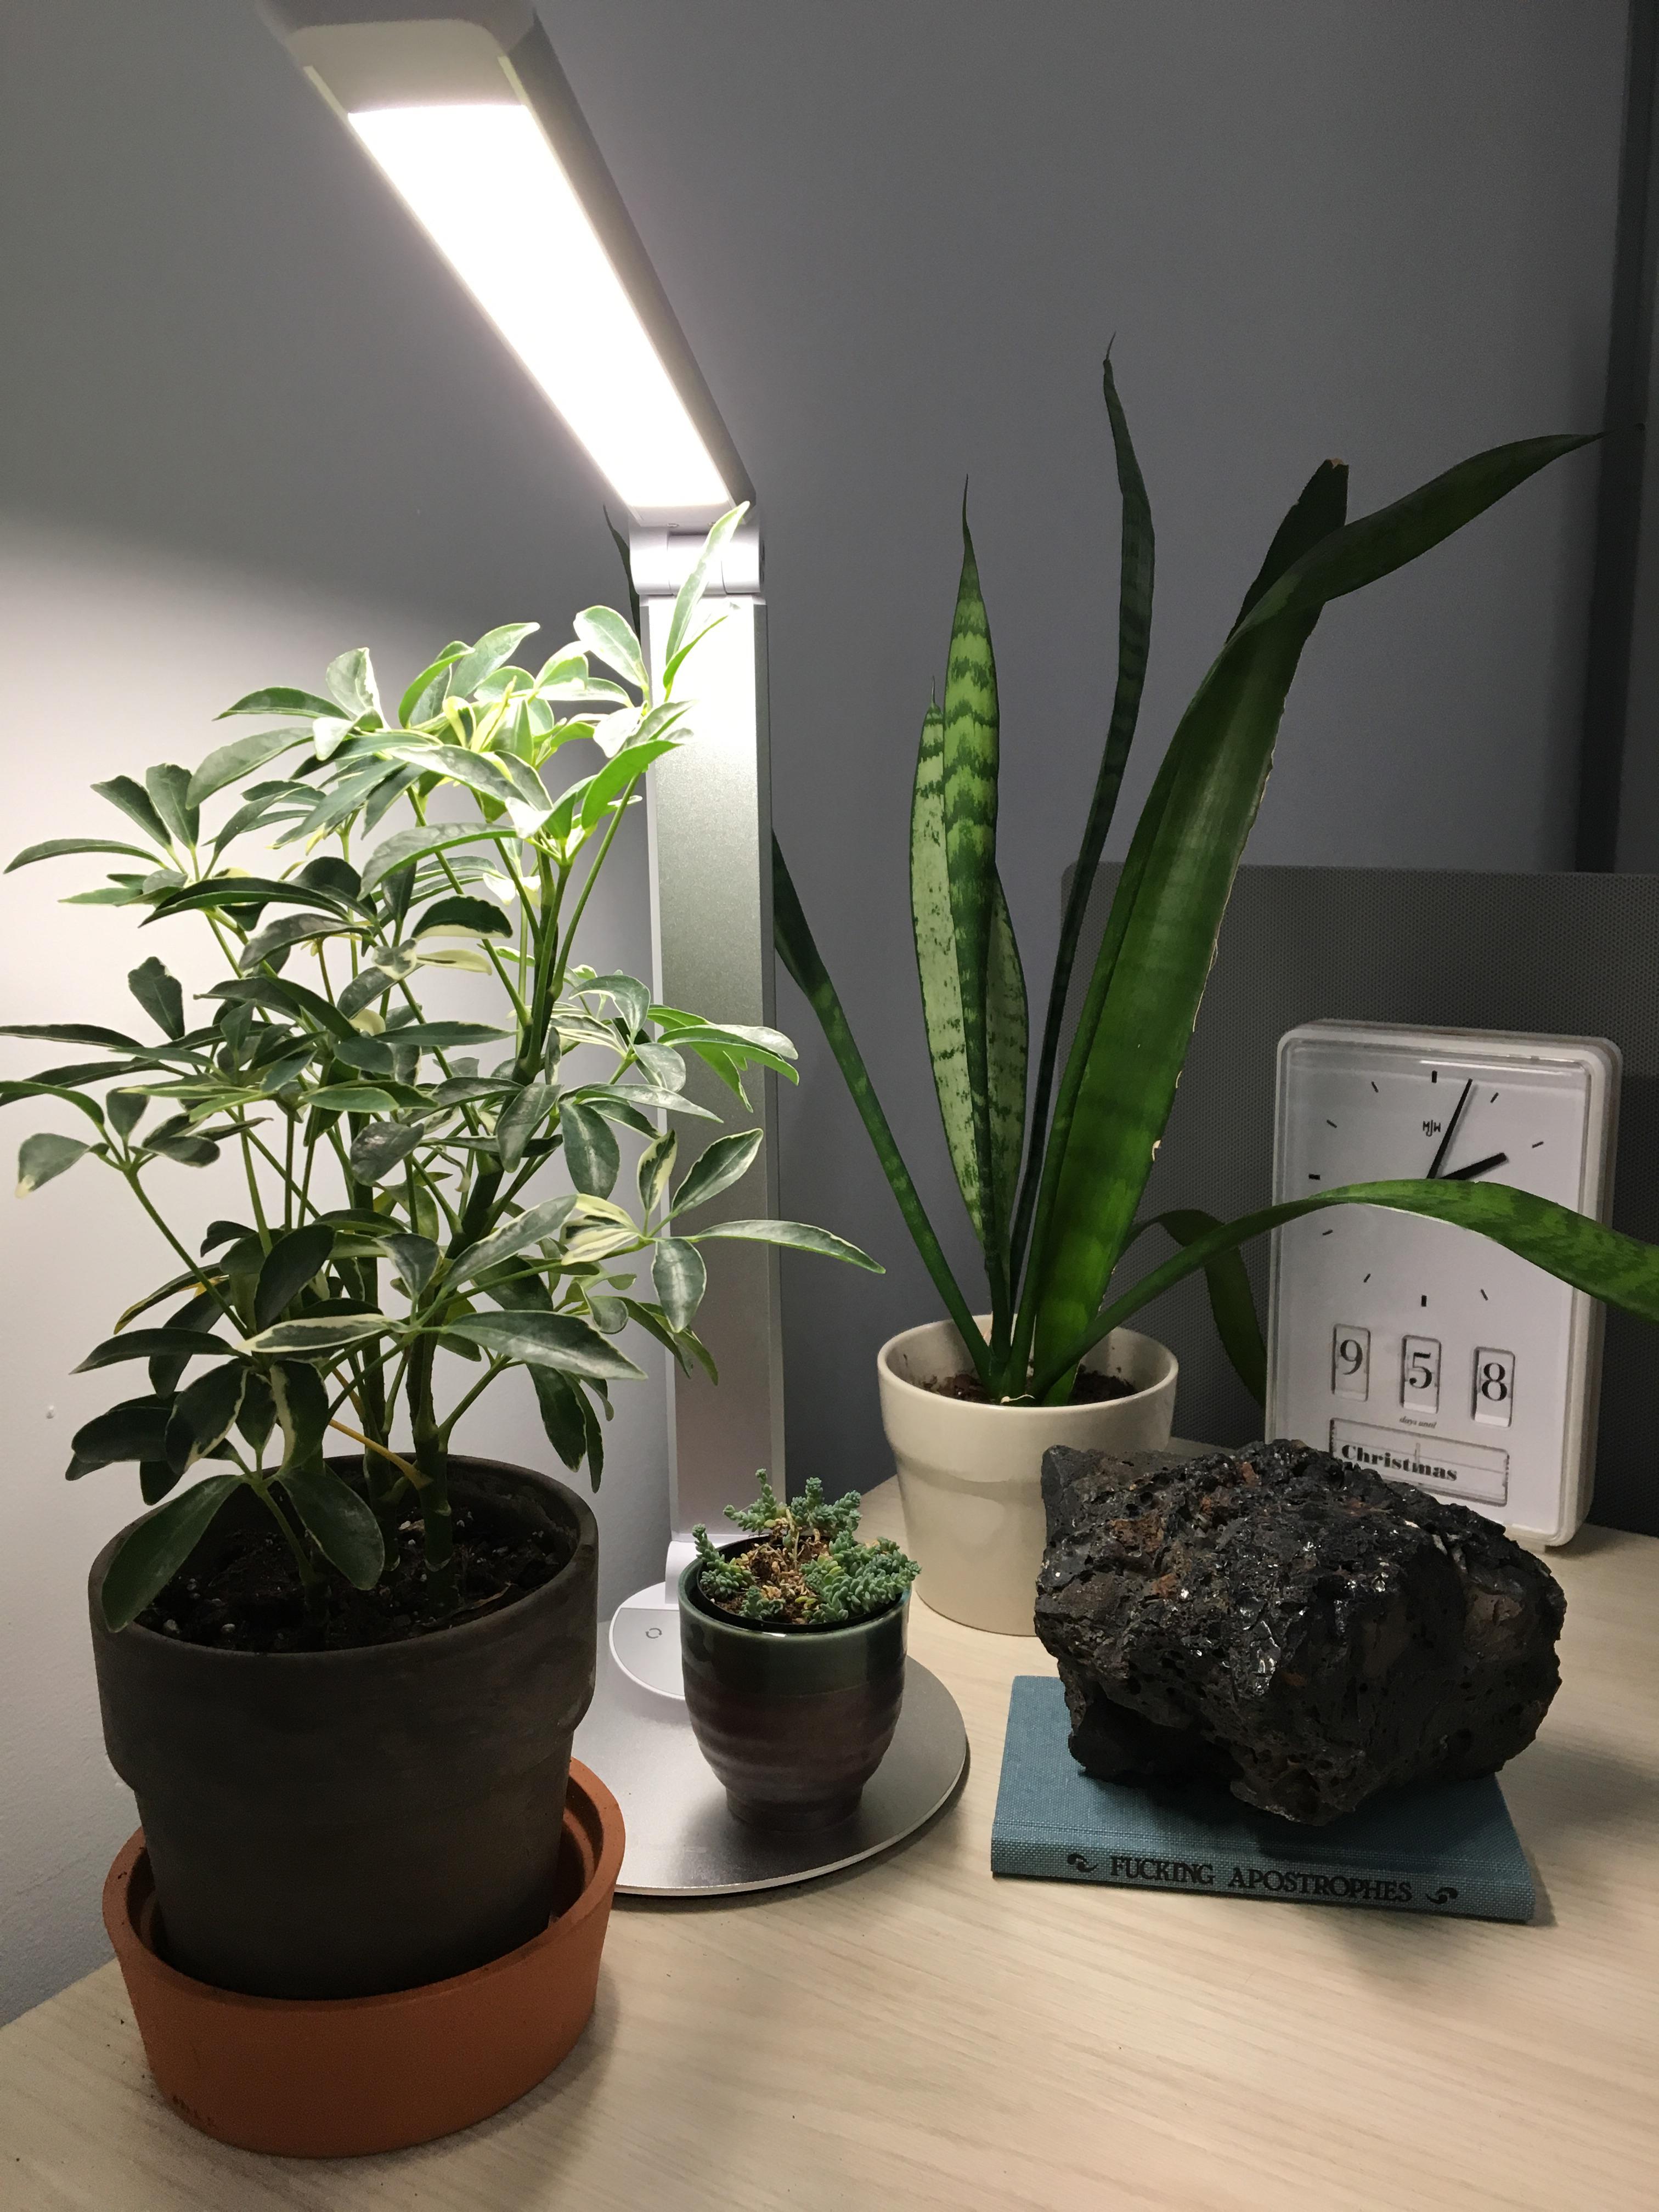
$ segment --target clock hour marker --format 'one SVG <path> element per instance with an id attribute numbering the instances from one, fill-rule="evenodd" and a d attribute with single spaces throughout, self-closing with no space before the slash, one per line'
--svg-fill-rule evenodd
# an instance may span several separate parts
<path id="1" fill-rule="evenodd" d="M 1327 1116 L 1327 1126 L 1334 1130 L 1337 1128 L 1339 1124 L 1334 1121 Z"/>
<path id="2" fill-rule="evenodd" d="M 1317 1182 L 1322 1180 L 1322 1175 L 1310 1171 L 1307 1180 Z"/>
<path id="3" fill-rule="evenodd" d="M 1334 1234 L 1334 1231 L 1331 1228 L 1328 1228 L 1321 1233 L 1324 1237 L 1329 1237 Z"/>
<path id="4" fill-rule="evenodd" d="M 1437 1070 L 1431 1070 L 1431 1084 L 1437 1084 L 1438 1078 Z"/>
<path id="5" fill-rule="evenodd" d="M 1480 1290 L 1480 1294 L 1483 1301 L 1489 1302 L 1488 1295 L 1484 1287 Z"/>
<path id="6" fill-rule="evenodd" d="M 1496 1103 L 1499 1096 L 1498 1091 L 1494 1091 L 1490 1096 L 1489 1103 Z"/>
<path id="7" fill-rule="evenodd" d="M 1426 1294 L 1421 1294 L 1419 1302 L 1422 1308 L 1426 1308 L 1428 1302 Z"/>
<path id="8" fill-rule="evenodd" d="M 1530 1148 L 1534 1149 L 1541 1148 L 1545 1141 L 1540 1139 L 1534 1141 Z"/>
<path id="9" fill-rule="evenodd" d="M 1364 1283 L 1368 1284 L 1371 1279 L 1371 1275 L 1369 1271 L 1363 1279 Z"/>
<path id="10" fill-rule="evenodd" d="M 1370 1083 L 1370 1087 L 1374 1093 L 1380 1095 L 1379 1087 L 1374 1079 Z"/>

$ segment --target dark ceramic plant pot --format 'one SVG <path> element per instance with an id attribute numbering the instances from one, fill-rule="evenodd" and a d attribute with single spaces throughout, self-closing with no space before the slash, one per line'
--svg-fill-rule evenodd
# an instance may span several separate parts
<path id="1" fill-rule="evenodd" d="M 842 1627 L 777 1631 L 744 1624 L 713 1607 L 696 1590 L 700 1565 L 696 1560 L 682 1574 L 678 1586 L 684 1685 L 688 1713 L 700 1749 L 724 1786 L 733 1817 L 753 1827 L 799 1832 L 827 1828 L 850 1818 L 892 1740 L 903 1692 L 908 1595 L 878 1615 Z"/>
<path id="2" fill-rule="evenodd" d="M 570 1547 L 567 1564 L 539 1590 L 479 1620 L 398 1643 L 339 1651 L 259 1655 L 191 1645 L 133 1625 L 112 1635 L 103 1623 L 100 1591 L 118 1537 L 95 1560 L 89 1579 L 92 1630 L 105 1736 L 111 1761 L 138 1800 L 166 1956 L 182 1973 L 223 1990 L 291 1999 L 369 1996 L 462 1975 L 534 1938 L 553 1911 L 573 1733 L 592 1695 L 597 1635 L 597 1527 L 590 1507 L 563 1485 L 525 1468 L 459 1457 L 451 1459 L 452 1496 L 483 1519 L 555 1528 Z M 211 1567 L 212 1533 L 196 1558 Z"/>

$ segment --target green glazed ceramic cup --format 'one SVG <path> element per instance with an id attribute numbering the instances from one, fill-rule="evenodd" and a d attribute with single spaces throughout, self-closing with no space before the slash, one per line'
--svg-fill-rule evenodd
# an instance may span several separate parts
<path id="1" fill-rule="evenodd" d="M 696 1590 L 701 1564 L 694 1560 L 683 1572 L 678 1587 L 684 1698 L 699 1747 L 726 1790 L 732 1816 L 753 1827 L 797 1832 L 830 1827 L 849 1819 L 893 1738 L 903 1693 L 908 1594 L 879 1614 L 842 1627 L 780 1631 L 744 1624 L 714 1609 Z"/>

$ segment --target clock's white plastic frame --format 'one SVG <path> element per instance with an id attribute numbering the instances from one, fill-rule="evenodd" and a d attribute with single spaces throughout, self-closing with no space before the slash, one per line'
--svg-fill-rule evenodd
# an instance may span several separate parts
<path id="1" fill-rule="evenodd" d="M 1607 1040 L 1464 1029 L 1421 1030 L 1382 1023 L 1322 1020 L 1301 1024 L 1281 1037 L 1277 1057 L 1274 1128 L 1273 1202 L 1296 1195 L 1288 1186 L 1288 1152 L 1291 1132 L 1289 1086 L 1297 1045 L 1308 1042 L 1381 1049 L 1455 1064 L 1460 1057 L 1582 1070 L 1588 1084 L 1577 1210 L 1605 1222 L 1610 1212 L 1621 1068 L 1620 1048 Z M 1554 1513 L 1537 1501 L 1522 1514 L 1466 1499 L 1471 1509 L 1504 1521 L 1515 1534 L 1552 1546 L 1569 1541 L 1587 1516 L 1593 1488 L 1604 1310 L 1596 1299 L 1578 1291 L 1571 1295 L 1567 1376 L 1559 1487 Z M 1284 1318 L 1283 1233 L 1272 1238 L 1267 1347 L 1267 1435 L 1285 1433 L 1279 1414 L 1286 1390 L 1280 1356 Z M 1420 1225 L 1438 1233 L 1439 1224 L 1423 1221 Z M 1396 1224 L 1411 1224 L 1413 1217 L 1400 1215 Z"/>

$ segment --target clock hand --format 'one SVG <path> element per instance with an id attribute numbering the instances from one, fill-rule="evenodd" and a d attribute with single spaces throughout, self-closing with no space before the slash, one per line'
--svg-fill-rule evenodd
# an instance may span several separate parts
<path id="1" fill-rule="evenodd" d="M 1450 1180 L 1469 1180 L 1481 1176 L 1491 1170 L 1508 1164 L 1509 1156 L 1504 1152 L 1498 1152 L 1470 1164 L 1449 1172 L 1439 1179 Z"/>
<path id="2" fill-rule="evenodd" d="M 1428 1170 L 1428 1179 L 1437 1179 L 1440 1176 L 1443 1163 L 1451 1146 L 1473 1087 L 1473 1077 L 1467 1080 L 1456 1107 L 1452 1112 L 1431 1166 Z"/>

